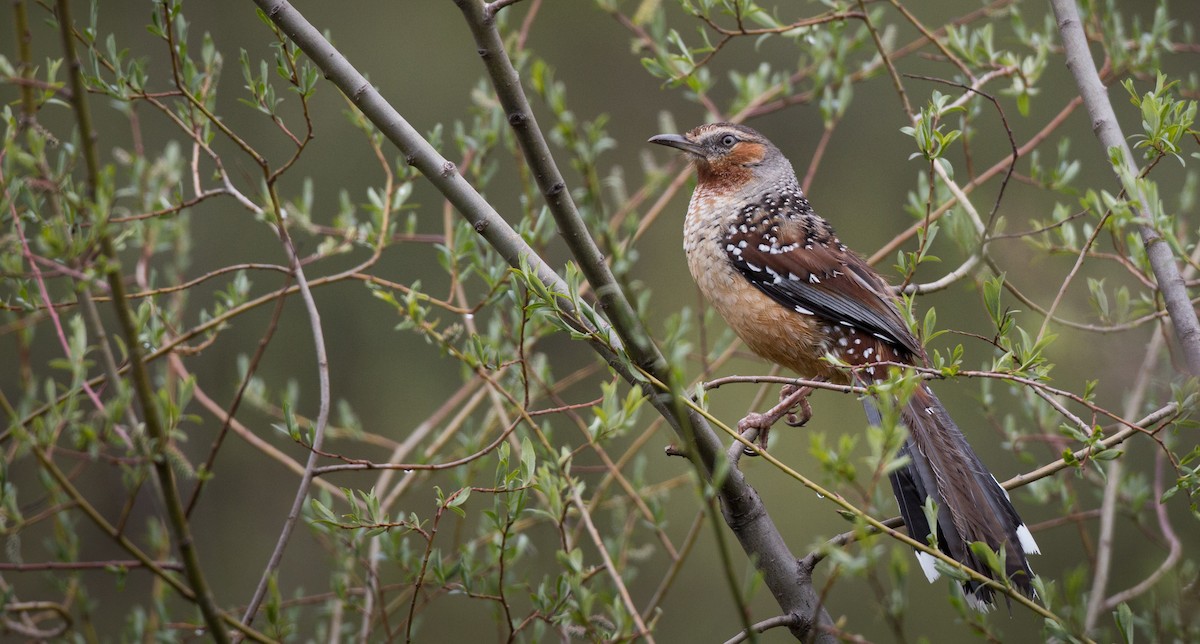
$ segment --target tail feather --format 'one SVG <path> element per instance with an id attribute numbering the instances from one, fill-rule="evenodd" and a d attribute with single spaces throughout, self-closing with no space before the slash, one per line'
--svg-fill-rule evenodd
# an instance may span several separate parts
<path id="1" fill-rule="evenodd" d="M 925 499 L 930 496 L 913 467 L 909 465 L 892 472 L 889 477 L 904 522 L 910 534 L 917 539 L 923 539 L 923 543 L 929 544 L 928 537 L 932 532 L 928 519 L 923 510 Z M 931 584 L 941 576 L 935 565 L 935 558 L 928 553 L 917 551 L 916 555 L 924 573 Z M 908 457 L 911 464 L 912 458 L 910 445 L 907 441 L 899 451 L 898 456 Z M 948 549 L 944 537 L 939 530 L 937 546 L 944 551 Z"/>
<path id="2" fill-rule="evenodd" d="M 954 559 L 994 579 L 1001 579 L 969 546 L 974 542 L 982 542 L 995 551 L 1005 553 L 1005 575 L 1018 590 L 1030 597 L 1035 595 L 1027 555 L 1040 553 L 1037 544 L 1012 505 L 1007 493 L 982 463 L 940 402 L 927 386 L 921 385 L 902 411 L 901 418 L 909 430 L 909 438 L 899 453 L 910 458 L 909 465 L 892 473 L 890 479 L 903 518 L 913 539 L 927 543 L 932 530 L 924 510 L 926 498 L 931 498 L 938 508 L 936 541 L 939 549 Z M 989 609 L 993 599 L 992 589 L 973 581 L 963 583 L 970 605 L 981 610 Z M 931 556 L 918 552 L 918 559 L 926 575 L 932 581 L 938 577 Z M 878 412 L 868 400 L 868 415 L 872 422 L 879 422 Z"/>

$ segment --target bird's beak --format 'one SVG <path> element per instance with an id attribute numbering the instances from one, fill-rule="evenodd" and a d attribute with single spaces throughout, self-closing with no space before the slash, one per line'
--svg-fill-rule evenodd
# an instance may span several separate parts
<path id="1" fill-rule="evenodd" d="M 699 145 L 678 134 L 659 134 L 648 139 L 648 142 L 666 146 L 676 148 L 701 157 L 705 157 L 705 150 Z"/>

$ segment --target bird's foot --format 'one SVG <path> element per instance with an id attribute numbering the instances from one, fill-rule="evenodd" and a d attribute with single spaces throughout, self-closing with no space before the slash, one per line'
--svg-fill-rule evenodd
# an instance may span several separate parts
<path id="1" fill-rule="evenodd" d="M 742 437 L 758 446 L 761 451 L 766 451 L 771 426 L 778 420 L 778 415 L 772 417 L 771 412 L 763 413 L 751 412 L 741 419 L 737 425 L 738 432 Z M 758 451 L 743 443 L 742 453 L 748 456 L 756 456 Z"/>
<path id="2" fill-rule="evenodd" d="M 791 427 L 803 427 L 812 417 L 813 413 L 811 405 L 808 400 L 808 396 L 815 390 L 809 386 L 799 387 L 795 385 L 783 385 L 780 394 L 780 403 L 792 403 L 784 417 L 784 421 Z"/>
<path id="3" fill-rule="evenodd" d="M 794 385 L 785 385 L 781 388 L 779 404 L 764 413 L 749 413 L 738 422 L 738 432 L 757 445 L 761 451 L 766 451 L 771 427 L 782 418 L 789 426 L 797 427 L 802 426 L 812 418 L 812 410 L 807 398 L 813 391 L 812 387 L 798 387 Z M 745 445 L 742 453 L 753 457 L 758 452 Z"/>

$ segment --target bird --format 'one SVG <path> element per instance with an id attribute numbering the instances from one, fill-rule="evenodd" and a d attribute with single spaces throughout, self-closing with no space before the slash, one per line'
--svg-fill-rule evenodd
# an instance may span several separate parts
<path id="1" fill-rule="evenodd" d="M 816 213 L 803 192 L 790 161 L 764 135 L 742 124 L 708 123 L 681 134 L 658 134 L 648 142 L 684 151 L 698 176 L 684 222 L 683 245 L 690 273 L 707 300 L 754 353 L 801 376 L 845 384 L 868 385 L 887 378 L 887 364 L 928 366 L 927 353 L 899 310 L 896 293 L 868 263 L 839 240 L 831 224 Z M 1041 551 L 1001 485 L 980 460 L 929 385 L 922 381 L 899 411 L 908 434 L 898 453 L 907 462 L 888 476 L 910 537 L 935 546 L 953 559 L 1002 584 L 1005 578 L 1025 596 L 1036 597 L 1028 556 Z M 961 584 L 971 607 L 986 612 L 993 604 L 994 589 L 971 579 Z M 1003 556 L 1003 578 L 970 545 L 977 541 Z M 931 584 L 940 576 L 933 555 L 917 550 L 918 562 Z M 869 418 L 879 423 L 878 404 L 864 396 Z M 779 416 L 751 418 L 764 432 Z M 925 510 L 927 498 L 937 507 L 933 528 Z M 784 409 L 801 398 L 791 396 Z"/>

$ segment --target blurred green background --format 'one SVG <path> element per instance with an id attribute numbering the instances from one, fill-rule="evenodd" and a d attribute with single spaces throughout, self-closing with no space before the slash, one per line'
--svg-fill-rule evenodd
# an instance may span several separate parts
<path id="1" fill-rule="evenodd" d="M 299 0 L 295 4 L 420 132 L 464 118 L 485 74 L 459 10 L 449 0 L 384 2 Z M 542 4 L 526 47 L 551 65 L 566 89 L 570 108 L 581 120 L 606 115 L 615 147 L 601 158 L 601 168 L 620 167 L 631 190 L 640 187 L 646 155 L 663 164 L 670 153 L 644 143 L 672 120 L 680 131 L 710 119 L 683 91 L 646 74 L 629 31 L 589 1 L 549 0 Z M 348 402 L 367 430 L 400 440 L 461 383 L 460 367 L 415 335 L 391 332 L 397 317 L 355 282 L 316 290 L 331 361 L 333 398 Z M 808 195 L 818 211 L 835 224 L 843 241 L 866 255 L 914 221 L 901 209 L 924 161 L 908 159 L 913 147 L 896 94 L 885 75 L 856 85 L 844 125 L 835 132 Z M 254 588 L 294 493 L 296 478 L 233 439 L 192 522 L 215 594 L 225 604 L 244 602 Z M 361 136 L 342 115 L 348 106 L 333 87 L 323 82 L 313 102 L 317 139 L 282 185 L 283 193 L 298 193 L 304 177 L 312 178 L 316 214 L 336 212 L 340 190 L 358 201 L 383 179 Z M 216 112 L 275 161 L 292 149 L 261 115 L 237 103 L 243 82 L 235 62 L 240 48 L 254 60 L 269 58 L 271 38 L 250 1 L 211 0 L 184 4 L 194 39 L 208 31 L 227 60 Z M 722 641 L 740 628 L 716 559 L 712 531 L 706 530 L 666 602 L 658 628 L 665 641 Z M 1110 337 L 1056 329 L 1054 385 L 1081 392 L 1085 379 L 1100 378 L 1097 401 L 1119 411 L 1131 366 L 1140 363 L 1149 329 Z M 681 252 L 680 227 L 689 189 L 683 190 L 660 220 L 637 243 L 639 285 L 651 294 L 648 325 L 661 335 L 667 316 L 700 304 Z M 225 199 L 192 210 L 193 275 L 242 261 L 286 262 L 271 230 Z M 742 463 L 795 553 L 848 528 L 828 504 L 762 461 Z M 302 414 L 316 414 L 313 343 L 300 301 L 292 297 L 259 375 L 277 389 L 291 379 L 299 385 Z M 979 382 L 960 380 L 934 386 L 983 458 L 1001 480 L 1039 465 L 1010 459 L 986 416 Z M 214 347 L 186 360 L 213 398 L 228 401 L 239 381 L 235 355 L 252 353 L 270 314 L 267 307 L 239 318 Z M 855 432 L 865 423 L 854 398 L 824 392 L 813 397 L 816 416 L 807 429 L 775 431 L 773 454 L 801 471 L 816 473 L 807 432 Z M 1017 240 L 991 246 L 1013 283 L 1046 305 L 1074 258 L 1036 253 Z M 152 6 L 147 2 L 99 2 L 100 33 L 112 32 L 120 46 L 151 58 L 152 86 L 168 72 L 160 43 L 146 32 Z M 816 107 L 801 105 L 750 122 L 780 146 L 803 174 L 823 129 Z M 911 566 L 909 625 L 941 642 L 969 637 L 946 602 L 947 582 L 930 584 Z M 763 60 L 788 70 L 796 53 L 773 41 L 758 47 L 749 38 L 732 41 L 710 65 L 718 81 L 711 97 L 722 106 L 734 95 L 726 74 L 753 69 Z M 1018 144 L 1026 140 L 1074 95 L 1074 85 L 1061 61 L 1052 61 L 1026 118 L 1007 103 L 1007 116 Z M 1116 190 L 1110 171 L 1081 109 L 1044 146 L 1047 157 L 1067 137 L 1083 168 L 1077 185 Z M 833 617 L 848 616 L 848 629 L 873 640 L 889 640 L 889 631 L 860 579 L 843 579 L 827 597 Z M 299 588 L 316 593 L 329 583 L 322 552 L 302 527 L 289 548 L 279 576 L 286 597 Z M 919 299 L 920 310 L 936 305 L 940 327 L 991 334 L 977 291 L 960 285 Z M 459 617 L 453 597 L 438 601 L 424 618 L 420 641 L 489 641 L 498 630 L 491 622 Z M 443 292 L 432 250 L 411 243 L 385 255 L 375 274 L 407 284 L 418 274 L 428 292 Z M 1039 532 L 1043 555 L 1032 562 L 1037 573 L 1055 580 L 1086 560 L 1073 527 Z M 1163 554 L 1122 522 L 1111 589 L 1151 571 Z M 1014 180 L 1000 208 L 1009 229 L 1024 229 L 1029 218 L 1049 219 L 1054 197 Z M 145 595 L 147 575 L 133 571 L 94 607 L 116 630 L 131 599 Z M 981 165 L 990 165 L 1009 149 L 1003 130 L 991 108 L 984 110 L 972 146 Z M 132 144 L 127 121 L 93 97 L 104 158 Z M 1040 618 L 1001 607 L 993 617 L 1013 642 L 1039 639 Z M 442 200 L 420 180 L 414 195 L 420 232 L 441 232 Z M 731 424 L 745 412 L 753 391 L 748 387 L 731 387 L 712 393 L 712 411 Z M 940 25 L 978 4 L 934 0 L 911 5 L 927 25 Z M 700 503 L 693 489 L 675 491 L 670 532 L 681 539 Z M 517 170 L 504 166 L 486 195 L 502 214 L 519 212 L 516 191 L 506 191 Z M 657 454 L 673 438 L 665 431 L 650 441 L 649 467 L 668 479 L 687 471 L 686 463 Z M 630 570 L 635 601 L 652 594 L 666 563 L 653 560 Z M 247 407 L 238 418 L 300 460 L 303 450 L 275 435 L 270 417 Z M 158 116 L 144 110 L 143 130 L 149 153 L 181 136 Z M 595 360 L 586 346 L 563 339 L 550 345 L 563 371 Z M 200 456 L 219 423 L 199 411 L 186 452 Z M 933 279 L 965 258 L 948 243 L 936 249 L 944 263 L 923 266 L 917 281 Z M 1069 319 L 1088 317 L 1086 285 L 1076 282 L 1060 310 Z M 42 57 L 58 57 L 56 33 L 37 18 L 34 45 Z M 1015 503 L 1030 525 L 1054 517 L 1062 508 L 1033 506 L 1017 494 Z M 1118 87 L 1110 92 L 1128 134 L 1137 126 L 1138 114 Z M 763 374 L 767 367 L 747 354 L 724 366 L 720 374 Z M 945 63 L 910 56 L 901 71 L 946 76 Z M 113 546 L 83 525 L 89 557 L 120 556 Z M 968 343 L 977 368 L 992 356 L 980 343 L 951 334 L 937 346 Z M 914 105 L 923 105 L 932 89 L 953 90 L 910 79 L 907 86 Z M 1028 24 L 1039 24 L 1049 7 L 1029 1 L 1018 8 Z M 757 620 L 778 610 L 768 593 L 759 591 L 752 605 Z M 1157 177 L 1161 185 L 1182 185 L 1183 170 L 1169 162 Z M 888 14 L 896 43 L 908 42 L 918 33 Z M 253 291 L 262 294 L 282 284 L 275 275 L 255 274 Z M 323 261 L 321 272 L 334 272 L 363 258 L 360 254 Z M 374 476 L 349 474 L 328 478 L 336 484 L 359 488 Z M 985 212 L 997 192 L 995 181 L 972 196 Z M 1155 3 L 1122 1 L 1122 10 L 1150 17 Z M 160 508 L 144 493 L 134 527 Z M 1152 449 L 1135 441 L 1129 446 L 1136 463 L 1148 464 Z M 1193 72 L 1193 58 L 1172 58 L 1168 74 Z M 681 29 L 701 28 L 672 3 L 667 4 Z M 1005 387 L 993 386 L 997 408 L 1018 403 Z M 1194 522 L 1178 521 L 1182 537 L 1192 544 L 1200 537 Z M 59 350 L 46 333 L 37 346 L 47 360 Z M 196 288 L 190 300 L 202 303 L 221 283 Z M 95 502 L 106 512 L 118 512 L 122 496 Z M 822 10 L 814 3 L 797 12 L 785 3 L 781 13 L 805 15 Z M 11 342 L 0 343 L 0 364 L 14 359 Z M 432 487 L 409 498 L 433 507 Z M 66 109 L 47 109 L 44 119 L 67 119 Z M 560 269 L 567 253 L 559 246 L 549 258 Z M 790 641 L 781 629 L 763 636 L 764 641 Z M 233 165 L 234 175 L 255 176 L 255 167 Z M 14 479 L 32 483 L 35 471 L 13 472 Z M 1020 322 L 1036 328 L 1041 319 L 1021 312 Z M 22 547 L 30 560 L 37 547 L 28 535 Z M 1086 497 L 1079 505 L 1096 508 L 1099 497 Z M 878 267 L 895 281 L 892 261 Z M 16 92 L 8 85 L 0 90 L 7 102 Z M 818 567 L 818 588 L 830 570 Z M 508 24 L 525 13 L 519 4 Z"/>

